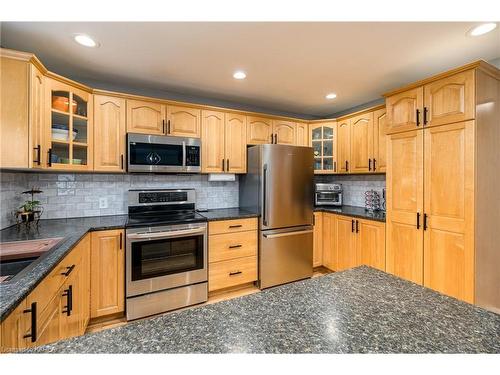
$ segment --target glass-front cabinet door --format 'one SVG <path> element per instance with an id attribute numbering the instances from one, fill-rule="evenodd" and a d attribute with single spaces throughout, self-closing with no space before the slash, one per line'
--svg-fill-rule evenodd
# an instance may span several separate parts
<path id="1" fill-rule="evenodd" d="M 311 136 L 311 147 L 313 148 L 314 158 L 314 172 L 319 174 L 324 173 L 336 173 L 336 153 L 337 137 L 336 122 L 327 122 L 325 123 L 321 123 L 311 124 L 310 128 Z"/>
<path id="2" fill-rule="evenodd" d="M 48 85 L 47 118 L 47 126 L 45 134 L 47 153 L 47 167 L 51 169 L 78 170 L 85 170 L 92 169 L 92 148 L 93 134 L 92 111 L 92 94 L 80 89 L 51 79 Z"/>

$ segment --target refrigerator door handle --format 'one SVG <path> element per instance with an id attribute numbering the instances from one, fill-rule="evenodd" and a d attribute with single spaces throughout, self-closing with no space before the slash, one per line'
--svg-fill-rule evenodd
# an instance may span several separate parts
<path id="1" fill-rule="evenodd" d="M 271 234 L 264 234 L 262 235 L 266 238 L 272 239 L 275 238 L 291 236 L 296 235 L 300 235 L 304 234 L 313 233 L 313 230 L 300 230 L 302 231 L 287 232 L 283 233 Z"/>
<path id="2" fill-rule="evenodd" d="M 262 206 L 263 222 L 263 226 L 267 226 L 267 176 L 267 170 L 268 168 L 267 164 L 264 164 L 263 169 L 263 202 Z"/>

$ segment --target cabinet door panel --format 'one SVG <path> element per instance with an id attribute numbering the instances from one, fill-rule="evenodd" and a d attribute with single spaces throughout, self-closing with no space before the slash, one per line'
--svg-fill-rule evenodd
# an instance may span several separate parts
<path id="1" fill-rule="evenodd" d="M 280 120 L 273 120 L 273 132 L 275 135 L 276 140 L 278 144 L 292 145 L 296 145 L 296 123 Z"/>
<path id="2" fill-rule="evenodd" d="M 323 261 L 323 265 L 328 268 L 332 270 L 337 270 L 336 263 L 337 259 L 335 246 L 336 244 L 335 240 L 336 236 L 335 215 L 328 213 L 323 213 L 322 228 Z"/>
<path id="3" fill-rule="evenodd" d="M 201 134 L 200 117 L 200 109 L 188 107 L 174 106 L 169 105 L 167 108 L 167 117 L 168 121 L 167 128 L 167 134 L 173 136 L 177 136 L 194 137 L 199 138 Z"/>
<path id="4" fill-rule="evenodd" d="M 245 115 L 233 113 L 226 113 L 225 118 L 225 147 L 226 167 L 229 166 L 226 170 L 230 173 L 246 173 L 247 169 L 247 148 L 246 143 L 247 119 Z"/>
<path id="5" fill-rule="evenodd" d="M 30 318 L 29 313 L 22 312 L 26 309 L 26 300 L 23 300 L 18 307 L 15 308 L 5 319 L 1 324 L 1 344 L 0 348 L 2 353 L 7 353 L 14 352 L 27 347 L 30 340 L 22 337 L 30 330 Z"/>
<path id="6" fill-rule="evenodd" d="M 159 103 L 134 100 L 126 100 L 127 114 L 126 120 L 127 126 L 127 132 L 146 134 L 156 134 L 163 135 L 165 132 L 164 121 L 166 116 L 165 111 L 165 106 Z"/>
<path id="7" fill-rule="evenodd" d="M 357 235 L 356 243 L 358 260 L 358 265 L 366 265 L 385 271 L 385 224 L 379 222 L 368 220 L 359 220 L 358 218 L 359 231 Z"/>
<path id="8" fill-rule="evenodd" d="M 43 140 L 42 136 L 44 131 L 45 101 L 45 77 L 37 68 L 31 65 L 30 96 L 30 102 L 29 106 L 30 116 L 30 130 L 29 134 L 30 142 L 30 164 L 32 168 L 42 168 L 46 162 L 45 150 L 42 150 L 43 144 Z"/>
<path id="9" fill-rule="evenodd" d="M 351 140 L 350 142 L 351 133 L 350 129 L 351 127 L 351 123 L 350 119 L 338 122 L 337 129 L 337 169 L 339 173 L 347 173 L 351 171 Z"/>
<path id="10" fill-rule="evenodd" d="M 417 126 L 417 109 L 419 112 L 419 117 L 418 126 L 422 126 L 423 122 L 423 87 L 419 87 L 388 97 L 386 100 L 388 131 L 389 134 L 411 130 L 414 130 Z"/>
<path id="11" fill-rule="evenodd" d="M 425 212 L 428 216 L 427 223 L 428 227 L 424 236 L 424 282 L 426 286 L 457 298 L 470 302 L 474 301 L 474 245 L 473 241 L 474 201 L 474 125 L 473 121 L 459 123 L 430 128 L 425 130 L 425 179 Z"/>
<path id="12" fill-rule="evenodd" d="M 296 145 L 299 146 L 307 146 L 309 145 L 308 136 L 308 124 L 302 123 L 297 123 L 296 126 Z"/>
<path id="13" fill-rule="evenodd" d="M 473 119 L 474 117 L 474 105 L 475 101 L 474 94 L 474 71 L 470 70 L 427 84 L 424 88 L 424 104 L 428 111 L 427 118 L 427 124 L 424 126 L 434 126 Z"/>
<path id="14" fill-rule="evenodd" d="M 94 137 L 94 169 L 98 171 L 121 172 L 125 171 L 124 161 L 125 149 L 126 125 L 125 121 L 126 115 L 125 99 L 106 96 L 96 95 L 94 98 L 94 122 L 95 126 Z"/>
<path id="15" fill-rule="evenodd" d="M 313 243 L 313 267 L 318 267 L 323 265 L 323 240 L 322 242 L 323 234 L 323 227 L 322 223 L 323 213 L 319 212 L 314 212 L 314 220 Z"/>
<path id="16" fill-rule="evenodd" d="M 222 112 L 209 111 L 203 110 L 202 113 L 202 171 L 206 173 L 219 173 L 225 171 L 225 161 L 224 146 L 225 142 L 224 135 L 224 113 Z"/>
<path id="17" fill-rule="evenodd" d="M 334 222 L 336 235 L 334 239 L 334 247 L 336 255 L 336 265 L 335 270 L 340 271 L 354 267 L 358 265 L 356 250 L 356 235 L 353 231 L 353 218 L 336 215 Z"/>
<path id="18" fill-rule="evenodd" d="M 247 116 L 247 145 L 254 145 L 271 143 L 272 125 L 272 121 L 269 119 L 258 117 Z"/>
<path id="19" fill-rule="evenodd" d="M 111 314 L 119 313 L 124 311 L 124 290 L 125 286 L 124 275 L 124 238 L 122 230 L 112 230 L 108 231 L 102 231 L 92 232 L 91 259 L 91 318 L 94 318 Z"/>
<path id="20" fill-rule="evenodd" d="M 420 216 L 420 224 L 422 224 L 423 210 L 423 131 L 417 130 L 398 134 L 394 134 L 388 137 L 387 200 L 387 236 L 386 271 L 421 284 L 423 277 L 423 241 L 422 226 L 417 230 L 417 212 Z"/>
<path id="21" fill-rule="evenodd" d="M 373 166 L 371 160 L 373 153 L 373 112 L 354 117 L 351 120 L 351 136 L 350 159 L 351 163 L 349 172 L 358 172 L 365 173 L 371 171 Z"/>
<path id="22" fill-rule="evenodd" d="M 384 108 L 378 110 L 374 112 L 374 154 L 373 152 L 374 161 L 373 162 L 374 172 L 386 172 L 387 164 L 387 137 L 386 133 L 387 129 L 387 122 L 386 109 Z"/>

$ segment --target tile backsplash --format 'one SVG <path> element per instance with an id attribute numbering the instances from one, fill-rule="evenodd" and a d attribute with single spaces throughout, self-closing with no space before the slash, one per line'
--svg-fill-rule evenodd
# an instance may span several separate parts
<path id="1" fill-rule="evenodd" d="M 315 183 L 338 183 L 342 184 L 343 192 L 343 204 L 348 205 L 364 207 L 365 205 L 365 192 L 372 189 L 379 192 L 379 193 L 382 198 L 382 191 L 386 186 L 386 175 L 373 174 L 375 175 L 315 175 Z"/>
<path id="2" fill-rule="evenodd" d="M 43 218 L 61 218 L 123 214 L 127 214 L 127 193 L 128 189 L 149 188 L 193 188 L 197 191 L 197 209 L 238 207 L 238 177 L 236 181 L 224 182 L 208 182 L 208 175 L 169 175 L 135 174 L 126 175 L 112 174 L 68 174 L 13 172 L 0 172 L 0 228 L 4 228 L 15 223 L 12 213 L 24 202 L 25 198 L 20 193 L 33 187 L 40 188 L 44 192 L 37 197 L 41 202 L 44 208 Z M 108 208 L 99 208 L 99 198 L 105 198 Z"/>

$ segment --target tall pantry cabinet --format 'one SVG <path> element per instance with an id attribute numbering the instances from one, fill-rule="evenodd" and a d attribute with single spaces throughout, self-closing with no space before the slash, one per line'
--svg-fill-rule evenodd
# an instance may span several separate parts
<path id="1" fill-rule="evenodd" d="M 495 191 L 500 183 L 500 176 L 497 170 L 500 160 L 500 71 L 489 64 L 477 62 L 419 82 L 402 89 L 386 94 L 387 118 L 387 271 L 456 298 L 500 312 L 500 254 L 497 240 L 500 217 L 500 201 Z"/>

